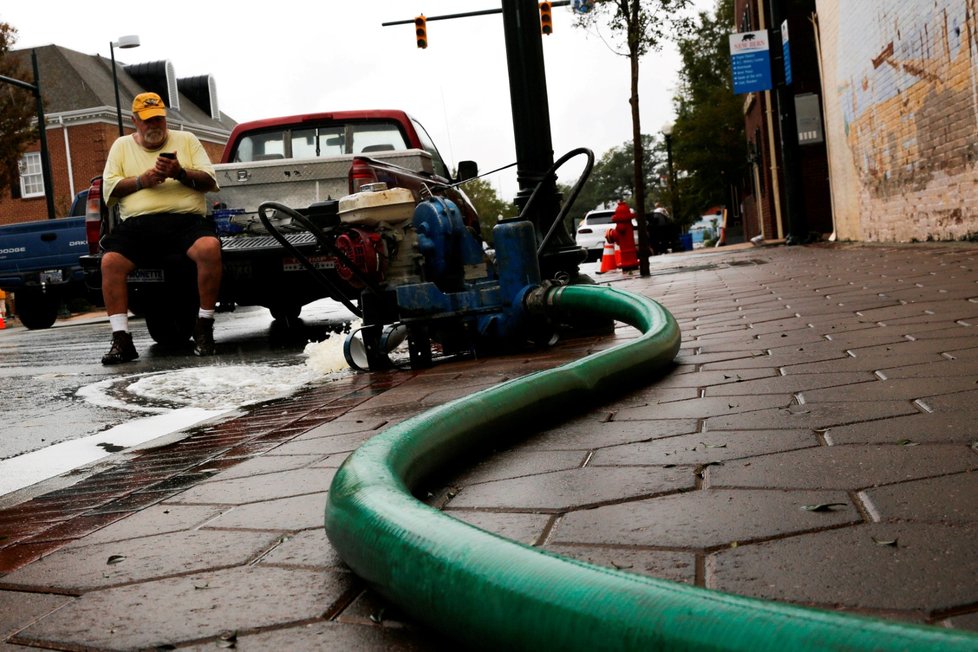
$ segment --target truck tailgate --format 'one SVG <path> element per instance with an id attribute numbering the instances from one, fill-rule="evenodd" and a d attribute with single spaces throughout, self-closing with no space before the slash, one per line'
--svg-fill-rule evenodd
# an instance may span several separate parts
<path id="1" fill-rule="evenodd" d="M 77 268 L 79 256 L 89 252 L 85 236 L 84 217 L 74 217 L 9 225 L 0 228 L 0 283 L 19 283 L 24 280 L 22 275 L 26 272 L 42 272 L 67 268 Z M 57 279 L 49 279 L 53 282 L 61 282 Z"/>
<path id="2" fill-rule="evenodd" d="M 348 177 L 353 155 L 314 159 L 271 160 L 242 163 L 231 163 L 214 165 L 221 191 L 208 196 L 212 201 L 221 203 L 230 209 L 243 209 L 249 213 L 255 213 L 263 202 L 274 201 L 292 208 L 305 208 L 314 203 L 330 199 L 338 199 L 348 194 Z M 405 167 L 413 171 L 430 174 L 433 170 L 430 155 L 422 150 L 412 149 L 400 151 L 370 153 L 371 157 Z"/>

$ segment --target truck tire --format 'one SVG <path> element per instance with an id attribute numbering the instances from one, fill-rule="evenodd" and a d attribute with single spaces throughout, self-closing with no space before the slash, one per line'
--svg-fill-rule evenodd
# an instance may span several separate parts
<path id="1" fill-rule="evenodd" d="M 17 316 L 23 325 L 30 330 L 48 329 L 56 322 L 61 302 L 59 296 L 37 292 L 17 293 L 16 300 Z"/>
<path id="2" fill-rule="evenodd" d="M 152 339 L 158 344 L 169 347 L 186 344 L 192 336 L 197 316 L 197 307 L 175 306 L 168 308 L 157 304 L 146 309 L 144 317 L 147 328 Z"/>
<path id="3" fill-rule="evenodd" d="M 279 304 L 269 308 L 271 314 L 274 319 L 288 322 L 293 321 L 299 318 L 302 309 L 302 305 L 286 304 Z"/>

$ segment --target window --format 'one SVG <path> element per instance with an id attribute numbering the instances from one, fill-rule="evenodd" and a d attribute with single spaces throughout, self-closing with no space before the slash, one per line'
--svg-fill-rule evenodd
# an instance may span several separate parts
<path id="1" fill-rule="evenodd" d="M 363 153 L 368 154 L 385 151 L 404 151 L 408 147 L 399 126 L 394 122 L 360 122 L 336 123 L 297 129 L 276 129 L 242 138 L 232 158 L 237 162 L 245 162 L 278 159 L 305 159 L 329 157 Z"/>
<path id="2" fill-rule="evenodd" d="M 40 152 L 31 152 L 24 154 L 18 162 L 18 166 L 20 177 L 21 196 L 24 198 L 43 196 L 45 192 L 44 187 Z"/>

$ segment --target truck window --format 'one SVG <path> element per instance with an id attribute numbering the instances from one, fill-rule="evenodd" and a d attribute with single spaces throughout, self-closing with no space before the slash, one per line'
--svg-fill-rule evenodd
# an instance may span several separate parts
<path id="1" fill-rule="evenodd" d="M 435 146 L 432 140 L 422 125 L 416 120 L 411 118 L 414 127 L 424 150 L 431 155 L 434 173 L 448 179 L 452 178 L 447 167 Z"/>
<path id="2" fill-rule="evenodd" d="M 270 132 L 245 136 L 239 143 L 233 161 L 240 162 L 246 162 L 285 158 L 285 143 L 282 132 Z"/>
<path id="3" fill-rule="evenodd" d="M 352 133 L 351 152 L 356 154 L 386 151 L 403 150 L 407 149 L 405 140 L 398 126 L 390 123 L 362 123 L 352 125 Z"/>
<path id="4" fill-rule="evenodd" d="M 247 162 L 286 158 L 305 159 L 387 151 L 402 151 L 407 149 L 407 142 L 397 123 L 375 121 L 371 122 L 356 122 L 290 129 L 284 129 L 249 135 L 241 138 L 234 153 L 233 162 Z"/>

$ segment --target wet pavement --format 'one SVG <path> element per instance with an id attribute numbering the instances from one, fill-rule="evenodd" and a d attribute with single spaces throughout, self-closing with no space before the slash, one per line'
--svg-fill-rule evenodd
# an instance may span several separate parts
<path id="1" fill-rule="evenodd" d="M 978 500 L 978 337 L 978 247 L 970 244 L 842 245 L 737 248 L 652 258 L 651 278 L 606 273 L 598 281 L 657 299 L 675 315 L 683 331 L 683 346 L 669 374 L 464 469 L 443 487 L 432 487 L 429 500 L 460 519 L 515 540 L 602 565 L 724 591 L 899 620 L 978 631 Z M 41 486 L 30 500 L 0 510 L 0 649 L 198 649 L 436 649 L 450 646 L 376 597 L 347 570 L 322 533 L 323 509 L 332 474 L 348 453 L 386 427 L 430 407 L 537 369 L 549 368 L 634 337 L 635 330 L 621 325 L 613 336 L 573 339 L 541 352 L 443 364 L 422 372 L 357 375 L 317 384 L 286 400 L 268 402 L 236 418 L 193 428 L 180 440 L 118 453 L 112 464 L 93 465 Z"/>

